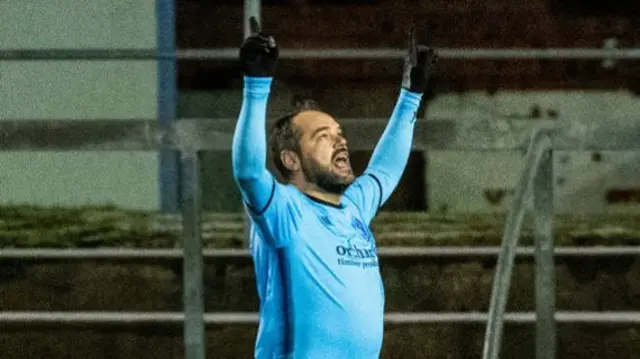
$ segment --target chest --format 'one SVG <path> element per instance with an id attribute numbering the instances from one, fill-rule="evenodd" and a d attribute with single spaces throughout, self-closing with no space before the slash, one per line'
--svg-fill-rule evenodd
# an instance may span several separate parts
<path id="1" fill-rule="evenodd" d="M 377 253 L 374 236 L 370 229 L 364 222 L 357 213 L 346 209 L 339 210 L 310 210 L 305 219 L 305 225 L 301 227 L 300 237 L 298 242 L 303 248 L 323 257 L 335 257 L 347 260 L 364 260 L 377 258 Z"/>

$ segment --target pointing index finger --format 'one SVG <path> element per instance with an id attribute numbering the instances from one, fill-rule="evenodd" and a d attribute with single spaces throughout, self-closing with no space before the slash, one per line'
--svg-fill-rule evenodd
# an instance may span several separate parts
<path id="1" fill-rule="evenodd" d="M 260 26 L 256 17 L 252 16 L 251 16 L 249 20 L 250 30 L 252 35 L 256 35 L 260 33 Z"/>

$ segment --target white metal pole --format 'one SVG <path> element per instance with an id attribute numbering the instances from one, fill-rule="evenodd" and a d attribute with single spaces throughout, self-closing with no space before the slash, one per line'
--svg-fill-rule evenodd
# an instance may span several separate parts
<path id="1" fill-rule="evenodd" d="M 206 339 L 204 317 L 204 288 L 201 225 L 201 213 L 202 209 L 200 187 L 200 160 L 198 151 L 181 152 L 181 169 L 183 173 L 183 188 L 181 208 L 183 224 L 183 288 L 185 359 L 206 359 Z"/>
<path id="2" fill-rule="evenodd" d="M 249 21 L 250 17 L 255 17 L 262 26 L 260 12 L 261 14 L 261 0 L 244 0 L 244 16 L 243 20 L 244 26 L 244 38 L 246 39 L 251 33 Z M 246 212 L 244 215 L 244 245 L 248 248 L 250 244 L 250 218 Z"/>
<path id="3" fill-rule="evenodd" d="M 244 26 L 244 38 L 246 38 L 250 35 L 250 31 L 249 18 L 253 16 L 257 19 L 261 25 L 261 15 L 260 17 L 261 9 L 261 0 L 244 0 L 244 16 L 243 20 Z"/>

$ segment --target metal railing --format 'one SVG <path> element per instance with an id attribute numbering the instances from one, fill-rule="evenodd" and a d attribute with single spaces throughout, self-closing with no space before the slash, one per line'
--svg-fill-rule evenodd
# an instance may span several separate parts
<path id="1" fill-rule="evenodd" d="M 185 322 L 186 318 L 185 313 L 175 312 L 33 312 L 16 312 L 0 312 L 0 323 L 22 325 L 26 324 L 35 325 L 157 325 L 163 324 L 178 325 Z M 436 312 L 432 313 L 386 313 L 384 319 L 385 323 L 394 324 L 464 324 L 487 323 L 490 318 L 490 314 L 478 312 Z M 602 324 L 640 324 L 640 313 L 612 311 L 608 312 L 583 312 L 561 311 L 554 314 L 554 319 L 561 323 Z M 258 323 L 259 317 L 258 313 L 226 312 L 224 313 L 203 313 L 203 324 L 210 325 L 248 324 L 253 325 Z M 504 314 L 503 322 L 528 324 L 537 322 L 537 314 L 533 312 L 513 312 Z"/>
<path id="2" fill-rule="evenodd" d="M 483 359 L 498 359 L 500 351 L 505 310 L 509 291 L 516 250 L 525 213 L 533 197 L 535 219 L 534 234 L 535 238 L 536 278 L 535 288 L 536 304 L 536 359 L 555 358 L 555 291 L 552 224 L 553 216 L 553 164 L 550 138 L 546 130 L 536 129 L 533 134 L 527 154 L 524 170 L 517 185 L 515 197 L 507 217 L 502 243 L 494 278 L 483 352 Z"/>
<path id="3" fill-rule="evenodd" d="M 66 261 L 70 260 L 79 261 L 85 260 L 134 261 L 162 261 L 181 260 L 184 255 L 183 249 L 160 249 L 150 248 L 146 249 L 138 248 L 134 249 L 122 248 L 72 249 L 21 248 L 5 248 L 0 251 L 0 260 L 43 261 Z M 435 247 L 378 247 L 378 256 L 382 259 L 401 259 L 412 258 L 416 259 L 443 258 L 490 258 L 499 256 L 501 252 L 501 247 Z M 555 257 L 605 257 L 640 256 L 640 246 L 596 246 L 592 247 L 559 247 L 554 249 L 553 253 Z M 245 249 L 202 249 L 202 257 L 206 260 L 250 260 L 250 252 Z M 515 249 L 516 256 L 531 257 L 536 255 L 536 247 L 519 247 Z"/>
<path id="4" fill-rule="evenodd" d="M 32 50 L 16 50 L 10 49 L 0 50 L 0 60 L 39 61 L 64 60 L 145 60 L 167 59 L 186 60 L 237 60 L 239 48 L 220 48 L 218 49 L 179 49 L 172 53 L 159 53 L 154 49 L 143 50 L 129 49 L 54 49 Z M 583 60 L 595 60 L 600 59 L 604 61 L 627 60 L 635 60 L 640 59 L 640 49 L 632 48 L 627 49 L 607 48 L 534 48 L 488 49 L 436 48 L 439 56 L 444 59 L 525 60 L 545 59 L 554 60 L 566 59 Z M 402 59 L 406 54 L 406 49 L 387 48 L 371 49 L 328 48 L 324 49 L 290 49 L 284 48 L 280 50 L 279 57 L 283 59 L 360 59 L 381 60 Z"/>

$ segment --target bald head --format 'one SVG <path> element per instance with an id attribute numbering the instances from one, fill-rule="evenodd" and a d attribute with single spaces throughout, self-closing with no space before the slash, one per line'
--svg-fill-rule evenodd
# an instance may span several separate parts
<path id="1" fill-rule="evenodd" d="M 328 114 L 321 111 L 313 110 L 309 110 L 298 113 L 293 119 L 294 128 L 301 134 L 301 140 L 312 138 L 319 134 L 322 130 L 331 129 L 338 131 L 340 130 L 340 126 L 336 120 Z"/>

